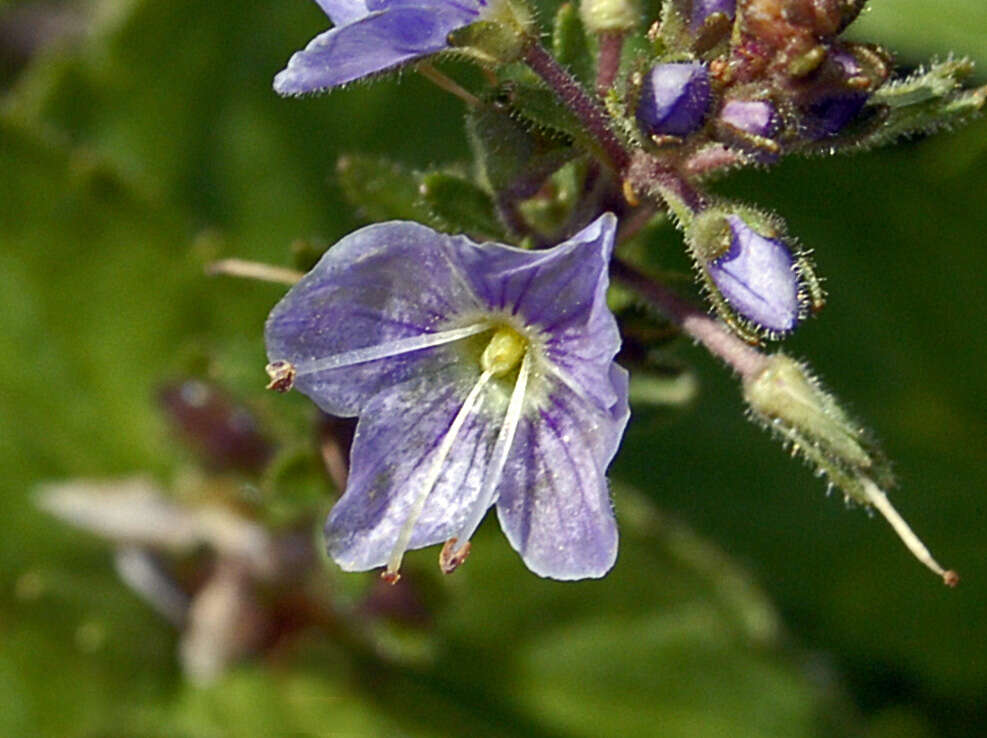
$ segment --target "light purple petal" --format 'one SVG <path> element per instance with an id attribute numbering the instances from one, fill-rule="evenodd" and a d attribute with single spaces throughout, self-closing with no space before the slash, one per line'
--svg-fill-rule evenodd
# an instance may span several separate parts
<path id="1" fill-rule="evenodd" d="M 380 393 L 367 404 L 358 424 L 351 453 L 351 472 L 345 493 L 330 513 L 326 526 L 329 554 L 345 570 L 365 570 L 385 565 L 414 504 L 426 484 L 425 480 L 440 444 L 478 376 L 468 377 L 448 371 L 418 378 Z M 446 541 L 458 532 L 479 494 L 504 409 L 503 397 L 494 392 L 483 392 L 483 404 L 467 418 L 417 521 L 408 548 L 415 549 Z"/>
<path id="2" fill-rule="evenodd" d="M 364 0 L 315 0 L 321 8 L 332 21 L 336 27 L 349 24 L 365 16 L 370 12 Z"/>
<path id="3" fill-rule="evenodd" d="M 346 25 L 338 26 L 315 37 L 304 50 L 293 54 L 286 67 L 275 77 L 274 88 L 281 95 L 297 95 L 326 89 L 386 70 L 420 57 L 440 51 L 448 46 L 447 37 L 450 32 L 466 24 L 463 9 L 430 5 L 422 7 L 397 7 L 373 13 Z"/>
<path id="4" fill-rule="evenodd" d="M 545 405 L 522 419 L 500 486 L 497 510 L 502 529 L 529 569 L 542 576 L 564 580 L 603 576 L 613 565 L 617 555 L 618 534 L 611 506 L 605 472 L 618 446 L 628 418 L 627 399 L 627 373 L 621 368 L 612 364 L 609 380 L 618 401 L 609 413 L 603 413 L 564 387 L 556 386 Z"/>
<path id="5" fill-rule="evenodd" d="M 392 222 L 368 226 L 341 239 L 318 263 L 272 310 L 264 332 L 270 361 L 284 360 L 296 365 L 439 330 L 452 318 L 478 310 L 480 305 L 450 257 L 462 239 L 451 238 L 416 223 Z M 369 398 L 388 387 L 422 373 L 426 375 L 462 361 L 462 353 L 449 345 L 296 377 L 295 387 L 313 399 L 323 410 L 335 415 L 356 415 Z"/>
<path id="6" fill-rule="evenodd" d="M 526 324 L 534 326 L 547 335 L 547 357 L 576 381 L 582 394 L 594 399 L 602 409 L 612 407 L 616 398 L 605 379 L 610 364 L 620 345 L 619 333 L 615 320 L 607 307 L 608 266 L 616 227 L 616 218 L 608 212 L 565 242 L 547 251 L 535 252 L 488 244 L 464 253 L 464 268 L 478 295 L 495 311 L 504 311 L 520 316 Z"/>
<path id="7" fill-rule="evenodd" d="M 779 240 L 765 237 L 747 225 L 740 216 L 730 214 L 727 218 L 731 232 L 731 248 L 725 253 L 708 264 L 709 275 L 726 301 L 742 316 L 767 330 L 784 333 L 794 330 L 799 318 L 800 308 L 798 275 L 793 266 L 793 258 L 787 246 Z"/>

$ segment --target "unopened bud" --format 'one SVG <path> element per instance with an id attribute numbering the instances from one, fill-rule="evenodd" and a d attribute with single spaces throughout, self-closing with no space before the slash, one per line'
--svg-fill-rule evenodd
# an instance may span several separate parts
<path id="1" fill-rule="evenodd" d="M 821 307 L 822 295 L 806 257 L 789 244 L 779 225 L 766 216 L 751 210 L 740 214 L 739 209 L 731 208 L 711 208 L 696 217 L 687 235 L 689 242 L 721 316 L 747 339 L 756 340 L 760 335 L 774 338 L 792 332 L 811 307 Z"/>
<path id="2" fill-rule="evenodd" d="M 634 0 L 582 0 L 580 7 L 580 16 L 586 29 L 593 34 L 627 31 L 633 29 L 638 25 L 640 16 L 637 4 Z"/>
<path id="3" fill-rule="evenodd" d="M 698 129 L 704 121 L 710 102 L 710 86 L 709 73 L 705 64 L 694 62 L 656 64 L 645 76 L 636 113 L 637 119 L 643 130 L 649 136 L 673 136 L 684 137 Z"/>
<path id="4" fill-rule="evenodd" d="M 736 10 L 736 0 L 693 0 L 690 21 L 690 26 L 693 32 L 700 30 L 709 18 L 715 14 L 720 14 L 731 20 L 734 18 Z"/>

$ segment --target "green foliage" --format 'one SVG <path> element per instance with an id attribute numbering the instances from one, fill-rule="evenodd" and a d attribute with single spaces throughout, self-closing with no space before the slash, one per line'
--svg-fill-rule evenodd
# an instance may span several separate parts
<path id="1" fill-rule="evenodd" d="M 573 3 L 566 3 L 559 7 L 554 19 L 552 41 L 553 56 L 565 67 L 589 90 L 594 83 L 595 79 L 593 55 L 588 38 L 577 8 Z"/>

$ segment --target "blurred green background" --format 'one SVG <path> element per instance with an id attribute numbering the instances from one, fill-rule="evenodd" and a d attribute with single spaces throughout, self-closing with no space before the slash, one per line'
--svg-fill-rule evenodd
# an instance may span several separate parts
<path id="1" fill-rule="evenodd" d="M 381 599 L 373 575 L 343 575 L 320 558 L 296 592 L 260 586 L 254 606 L 270 615 L 296 594 L 325 605 L 332 616 L 278 631 L 208 686 L 191 684 L 178 666 L 179 633 L 115 577 L 111 544 L 48 516 L 35 505 L 37 484 L 60 480 L 148 475 L 192 505 L 218 487 L 245 514 L 279 527 L 294 523 L 318 547 L 318 521 L 332 503 L 331 485 L 283 448 L 305 447 L 314 414 L 304 401 L 264 394 L 262 324 L 282 287 L 204 276 L 205 263 L 229 255 L 291 266 L 292 246 L 328 244 L 363 222 L 343 200 L 332 173 L 341 152 L 377 152 L 418 167 L 466 159 L 460 103 L 413 75 L 303 100 L 279 100 L 269 82 L 290 54 L 327 24 L 310 0 L 98 0 L 58 4 L 0 3 L 0 470 L 0 736 L 486 735 L 523 736 L 981 736 L 987 731 L 987 552 L 982 495 L 987 479 L 983 326 L 987 176 L 987 122 L 853 158 L 797 160 L 725 180 L 717 190 L 779 211 L 814 254 L 831 298 L 825 311 L 788 342 L 882 439 L 902 482 L 893 500 L 944 564 L 959 570 L 964 583 L 950 592 L 913 561 L 885 524 L 824 495 L 824 485 L 745 420 L 735 381 L 701 351 L 684 343 L 675 353 L 698 369 L 702 394 L 678 414 L 638 411 L 612 473 L 624 541 L 617 567 L 604 581 L 562 585 L 527 572 L 488 519 L 468 564 L 452 578 L 438 579 L 431 550 L 408 558 L 414 618 Z M 169 427 L 155 395 L 163 382 L 192 375 L 211 379 L 251 409 L 297 475 L 206 474 Z M 887 43 L 907 68 L 950 53 L 976 58 L 980 85 L 987 81 L 987 6 L 980 0 L 882 1 L 855 26 L 854 37 Z M 214 567 L 206 551 L 180 563 L 184 571 Z"/>

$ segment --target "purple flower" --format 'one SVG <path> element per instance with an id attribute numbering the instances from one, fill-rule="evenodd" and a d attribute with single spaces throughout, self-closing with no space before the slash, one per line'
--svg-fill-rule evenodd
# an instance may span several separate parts
<path id="1" fill-rule="evenodd" d="M 315 0 L 336 26 L 315 37 L 305 49 L 294 54 L 286 67 L 274 79 L 274 89 L 281 95 L 295 95 L 324 90 L 374 74 L 447 48 L 449 33 L 481 19 L 488 7 L 487 0 Z"/>
<path id="2" fill-rule="evenodd" d="M 740 316 L 766 331 L 781 334 L 791 332 L 797 324 L 802 310 L 799 275 L 792 255 L 787 245 L 779 240 L 764 236 L 751 227 L 739 216 L 734 214 L 725 217 L 730 233 L 730 245 L 726 252 L 710 261 L 706 268 L 710 278 L 724 299 Z"/>
<path id="3" fill-rule="evenodd" d="M 702 28 L 707 18 L 715 13 L 721 13 L 731 20 L 735 17 L 736 0 L 693 0 L 690 27 L 694 32 Z"/>
<path id="4" fill-rule="evenodd" d="M 615 320 L 605 303 L 616 219 L 608 213 L 569 240 L 547 251 L 530 251 L 438 233 L 417 223 L 391 222 L 368 226 L 340 240 L 272 311 L 265 330 L 270 361 L 289 363 L 295 386 L 329 414 L 359 417 L 351 455 L 351 470 L 346 492 L 331 512 L 326 525 L 329 553 L 346 571 L 387 566 L 386 577 L 395 579 L 404 551 L 447 542 L 439 562 L 449 571 L 464 559 L 469 541 L 488 508 L 495 504 L 502 529 L 532 571 L 547 578 L 572 579 L 603 576 L 616 560 L 617 533 L 604 472 L 618 447 L 628 416 L 626 372 L 612 361 L 621 343 Z"/>
<path id="5" fill-rule="evenodd" d="M 636 114 L 639 123 L 648 136 L 659 135 L 685 136 L 699 128 L 705 117 L 710 101 L 710 87 L 708 70 L 704 64 L 696 62 L 658 63 L 648 73 L 644 81 Z"/>

